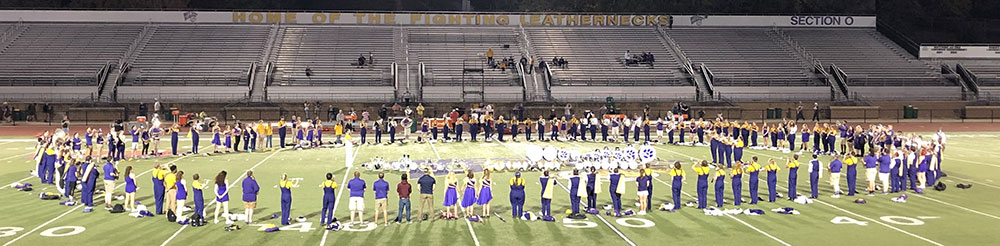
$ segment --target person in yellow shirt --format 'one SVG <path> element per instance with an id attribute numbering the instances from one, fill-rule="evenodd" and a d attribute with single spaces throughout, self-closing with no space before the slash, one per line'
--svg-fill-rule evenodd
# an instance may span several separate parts
<path id="1" fill-rule="evenodd" d="M 763 168 L 767 174 L 767 182 L 769 195 L 768 200 L 770 202 L 776 202 L 777 191 L 776 193 L 777 171 L 779 170 L 779 166 L 774 163 L 776 162 L 772 159 L 769 159 L 768 164 Z"/>
<path id="2" fill-rule="evenodd" d="M 273 150 L 274 149 L 272 144 L 273 134 L 273 126 L 269 123 L 265 124 L 262 125 L 264 125 L 264 129 L 263 133 L 264 133 L 266 137 L 265 140 L 265 148 L 269 150 Z"/>
<path id="3" fill-rule="evenodd" d="M 743 162 L 736 161 L 731 172 L 732 187 L 734 196 L 734 206 L 740 206 L 742 202 L 742 176 L 745 172 L 743 168 Z"/>
<path id="4" fill-rule="evenodd" d="M 290 225 L 290 211 L 292 199 L 291 194 L 291 189 L 295 183 L 288 179 L 287 174 L 282 174 L 281 179 L 279 182 L 279 186 L 281 195 L 280 203 L 281 207 L 281 225 Z"/>
<path id="5" fill-rule="evenodd" d="M 681 166 L 680 161 L 673 163 L 673 167 L 668 174 L 672 177 L 672 185 L 671 183 L 672 191 L 672 196 L 674 205 L 673 210 L 677 210 L 681 208 L 681 197 L 682 186 L 686 178 L 685 173 Z M 646 176 L 645 179 L 651 179 L 651 176 Z"/>
<path id="6" fill-rule="evenodd" d="M 192 187 L 193 201 L 195 209 L 194 210 L 194 214 L 198 214 L 200 222 L 204 222 L 204 207 L 203 186 L 204 186 L 199 174 L 195 173 L 192 177 L 193 177 Z"/>
<path id="7" fill-rule="evenodd" d="M 718 208 L 722 208 L 724 205 L 723 200 L 724 202 L 724 190 L 726 174 L 726 170 L 724 165 L 720 163 L 716 163 L 716 169 L 717 169 L 714 180 L 714 186 L 715 198 L 716 204 Z"/>
<path id="8" fill-rule="evenodd" d="M 344 134 L 343 127 L 344 129 L 343 122 L 339 122 L 339 123 L 334 125 L 334 133 L 336 137 L 336 138 L 335 142 L 338 144 L 343 143 L 343 139 L 342 138 Z M 366 127 L 366 126 L 364 122 L 362 122 L 362 128 Z"/>
<path id="9" fill-rule="evenodd" d="M 331 173 L 326 173 L 326 179 L 320 186 L 323 190 L 324 195 L 323 198 L 323 203 L 321 213 L 321 224 L 325 226 L 333 222 L 333 216 L 335 201 L 336 196 L 334 191 L 338 187 L 336 182 L 334 180 L 335 176 Z"/>
<path id="10" fill-rule="evenodd" d="M 786 166 L 789 170 L 787 187 L 788 185 L 788 199 L 793 200 L 797 197 L 796 191 L 797 177 L 797 172 L 801 164 L 798 162 L 799 154 L 794 154 L 792 159 L 787 162 Z"/>
<path id="11" fill-rule="evenodd" d="M 261 136 L 257 138 L 257 146 L 260 146 L 262 150 L 265 146 L 265 137 L 262 136 L 266 134 L 268 124 L 266 124 L 263 120 L 259 120 L 255 127 L 256 129 L 257 134 Z"/>
<path id="12" fill-rule="evenodd" d="M 746 171 L 749 175 L 749 181 L 748 179 L 749 186 L 749 190 L 751 199 L 750 204 L 757 204 L 759 198 L 758 194 L 759 174 L 760 169 L 761 171 L 761 167 L 758 163 L 758 160 L 756 156 L 753 156 L 750 164 L 746 166 Z"/>
<path id="13" fill-rule="evenodd" d="M 176 173 L 177 169 L 176 165 L 170 165 L 169 172 L 165 170 L 163 174 L 164 186 L 166 191 L 165 198 L 167 211 L 171 211 L 178 215 L 177 208 L 177 198 L 176 200 L 177 189 L 176 185 L 177 179 Z"/>
<path id="14" fill-rule="evenodd" d="M 704 160 L 692 166 L 692 168 L 698 176 L 697 185 L 697 193 L 698 209 L 705 209 L 707 206 L 707 195 L 708 187 L 710 170 L 708 166 L 708 162 Z"/>
<path id="15" fill-rule="evenodd" d="M 852 196 L 855 194 L 856 186 L 858 160 L 854 151 L 851 151 L 844 160 L 843 162 L 846 167 L 846 174 L 848 189 L 848 196 Z"/>

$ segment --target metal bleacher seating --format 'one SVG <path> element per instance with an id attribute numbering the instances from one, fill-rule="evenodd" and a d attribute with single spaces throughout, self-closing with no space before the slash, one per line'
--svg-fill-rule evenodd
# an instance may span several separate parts
<path id="1" fill-rule="evenodd" d="M 800 47 L 827 66 L 832 63 L 841 68 L 848 76 L 848 85 L 855 86 L 946 86 L 950 84 L 942 78 L 941 73 L 926 63 L 901 50 L 890 40 L 884 37 L 874 29 L 860 28 L 828 29 L 804 28 L 788 28 L 782 30 Z"/>
<path id="2" fill-rule="evenodd" d="M 394 34 L 393 27 L 368 26 L 364 27 L 315 27 L 294 26 L 283 27 L 272 55 L 275 65 L 274 81 L 271 85 L 286 86 L 369 86 L 392 85 L 390 74 L 391 63 L 395 60 L 393 50 Z M 370 53 L 375 60 L 372 66 L 358 66 L 358 57 L 362 55 L 367 59 Z M 306 72 L 307 68 L 311 71 L 308 76 Z"/>
<path id="3" fill-rule="evenodd" d="M 520 61 L 522 47 L 515 29 L 507 27 L 413 27 L 408 29 L 408 38 L 409 52 L 411 59 L 415 58 L 417 62 L 423 62 L 429 75 L 425 85 L 432 86 L 460 86 L 463 82 L 463 73 L 465 69 L 483 69 L 483 73 L 475 72 L 465 73 L 465 85 L 506 86 L 515 86 L 521 84 L 516 76 L 516 67 L 507 67 L 505 72 L 498 69 L 492 69 L 486 64 L 487 60 L 486 54 L 488 49 L 492 48 L 494 52 L 494 59 L 497 63 L 505 57 L 511 57 Z"/>
<path id="4" fill-rule="evenodd" d="M 7 47 L 0 46 L 0 85 L 17 86 L 96 86 L 99 71 L 109 63 L 116 65 L 126 52 L 143 27 L 139 25 L 98 25 L 76 24 L 23 24 L 0 26 L 0 31 L 7 30 L 10 36 L 3 39 L 12 41 Z M 23 32 L 15 29 L 20 28 Z"/>
<path id="5" fill-rule="evenodd" d="M 252 64 L 259 61 L 263 55 L 271 26 L 247 25 L 161 25 L 152 29 L 147 40 L 139 49 L 124 82 L 128 86 L 245 86 L 249 84 L 247 75 Z"/>
<path id="6" fill-rule="evenodd" d="M 675 28 L 666 31 L 684 53 L 695 65 L 704 64 L 713 72 L 714 76 L 713 82 L 715 86 L 817 86 L 822 85 L 808 69 L 810 65 L 805 61 L 800 59 L 792 48 L 784 46 L 775 32 L 767 28 Z"/>
<path id="7" fill-rule="evenodd" d="M 553 76 L 552 86 L 581 86 L 590 85 L 613 86 L 671 86 L 690 85 L 686 82 L 682 82 L 680 66 L 675 55 L 671 53 L 657 31 L 652 28 L 630 28 L 626 27 L 600 28 L 579 27 L 575 28 L 555 28 L 534 27 L 525 28 L 532 47 L 540 58 L 550 62 L 553 57 L 563 57 L 568 64 L 565 68 L 550 66 Z M 654 53 L 655 61 L 653 68 L 644 64 L 632 66 L 626 66 L 621 62 L 627 49 L 634 54 L 649 52 Z"/>
<path id="8" fill-rule="evenodd" d="M 959 63 L 975 75 L 980 86 L 1000 86 L 1000 61 L 992 60 L 956 60 L 958 61 L 948 63 Z"/>

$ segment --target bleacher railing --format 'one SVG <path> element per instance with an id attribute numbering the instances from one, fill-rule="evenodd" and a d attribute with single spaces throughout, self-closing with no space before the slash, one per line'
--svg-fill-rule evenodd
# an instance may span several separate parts
<path id="1" fill-rule="evenodd" d="M 834 64 L 831 64 L 829 68 L 830 73 L 833 77 L 836 84 L 842 93 L 847 97 L 850 93 L 848 86 L 848 77 L 846 73 Z"/>
<path id="2" fill-rule="evenodd" d="M 714 94 L 714 85 L 715 75 L 710 70 L 704 63 L 701 63 L 700 66 L 701 71 L 707 87 L 707 92 L 710 97 Z"/>
<path id="3" fill-rule="evenodd" d="M 978 76 L 973 72 L 969 70 L 961 64 L 956 64 L 956 71 L 962 80 L 973 93 L 979 93 L 979 87 Z"/>
<path id="4" fill-rule="evenodd" d="M 517 71 L 519 75 L 522 91 L 522 100 L 526 100 L 527 91 L 526 84 L 526 72 L 524 67 L 519 61 L 516 65 Z"/>
<path id="5" fill-rule="evenodd" d="M 418 86 L 417 90 L 418 90 L 417 94 L 418 94 L 420 98 L 422 98 L 423 92 L 423 88 L 425 81 L 426 71 L 426 67 L 424 63 L 419 61 L 418 66 L 419 71 L 418 77 L 419 75 L 418 82 Z"/>
<path id="6" fill-rule="evenodd" d="M 99 95 L 103 95 L 103 91 L 111 69 L 112 69 L 112 62 L 108 61 L 101 70 L 98 74 L 97 79 L 98 84 L 97 86 L 98 90 L 97 94 Z"/>
<path id="7" fill-rule="evenodd" d="M 257 67 L 258 67 L 256 62 L 252 62 L 249 67 L 249 69 L 247 73 L 246 78 L 248 81 L 248 96 L 251 96 L 252 94 L 255 82 L 256 72 Z"/>

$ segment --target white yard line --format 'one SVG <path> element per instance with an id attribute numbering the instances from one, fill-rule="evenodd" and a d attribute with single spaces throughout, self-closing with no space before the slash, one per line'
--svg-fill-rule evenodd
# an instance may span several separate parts
<path id="1" fill-rule="evenodd" d="M 636 244 L 626 236 L 619 230 L 599 214 L 595 216 L 597 216 L 604 224 L 610 228 L 621 238 L 628 244 L 632 246 L 636 246 Z M 519 152 L 516 151 L 503 142 L 498 142 L 512 152 L 516 154 L 521 158 L 527 160 L 525 156 Z M 558 184 L 567 192 L 570 190 L 561 183 Z M 585 203 L 581 200 L 581 205 Z"/>
<path id="2" fill-rule="evenodd" d="M 335 199 L 334 207 L 332 208 L 334 212 L 334 219 L 336 216 L 336 208 L 340 205 L 339 198 L 343 192 L 346 188 L 347 177 L 350 176 L 350 171 L 353 166 L 354 163 L 351 163 L 352 165 L 348 166 L 342 178 L 342 182 L 340 183 L 341 187 L 336 196 Z M 326 230 L 326 225 L 323 225 L 324 232 L 319 246 L 325 246 L 327 237 L 330 230 Z M 360 144 L 355 151 L 354 155 L 351 157 L 356 159 L 357 154 L 361 148 Z M 323 216 L 321 213 L 321 217 Z"/>
<path id="3" fill-rule="evenodd" d="M 0 161 L 3 161 L 15 158 L 24 156 L 29 155 L 34 153 L 34 151 L 31 152 L 12 156 L 11 156 L 0 159 Z"/>
<path id="4" fill-rule="evenodd" d="M 971 164 L 986 166 L 995 167 L 1000 168 L 1000 165 L 995 164 L 991 164 L 982 162 L 967 160 L 954 158 L 952 157 L 947 157 L 949 158 L 944 158 L 941 160 L 945 161 L 945 160 L 962 162 L 966 163 Z"/>
<path id="5" fill-rule="evenodd" d="M 968 182 L 970 182 L 982 185 L 989 187 L 1000 189 L 1000 186 L 993 185 L 969 179 L 956 177 L 954 175 L 950 175 L 946 177 L 949 178 L 953 178 Z"/>
<path id="6" fill-rule="evenodd" d="M 766 236 L 778 242 L 783 245 L 788 246 L 792 246 L 784 241 L 758 228 L 736 217 L 729 214 L 724 214 L 728 217 L 735 220 L 744 225 L 756 231 L 761 234 Z M 667 187 L 672 187 L 672 185 L 654 176 L 654 179 L 663 184 L 669 186 Z M 682 191 L 683 194 L 691 198 L 696 198 L 688 193 L 684 191 Z"/>
<path id="7" fill-rule="evenodd" d="M 4 244 L 3 246 L 7 246 L 25 237 L 42 228 L 63 217 L 84 206 L 81 203 L 60 215 L 38 226 L 16 238 Z M 150 169 L 136 176 L 137 177 L 141 176 L 148 173 L 154 169 Z M 97 197 L 95 193 L 95 200 L 103 199 L 103 196 L 98 196 Z M 116 189 L 125 184 L 123 183 L 116 186 Z M 182 159 L 186 156 L 173 160 L 176 161 Z"/>
<path id="8" fill-rule="evenodd" d="M 879 220 L 872 219 L 868 217 L 852 212 L 829 203 L 823 201 L 818 199 L 814 199 L 814 201 L 827 206 L 849 214 L 859 217 L 872 222 L 876 223 L 897 231 L 914 237 L 935 245 L 942 246 L 940 243 L 909 232 L 893 226 L 882 222 Z M 776 157 L 781 158 L 777 156 L 764 153 L 757 151 L 749 151 L 754 152 L 764 155 L 772 157 Z M 781 188 L 787 191 L 788 189 L 780 185 L 776 185 L 777 188 Z M 764 180 L 763 178 L 759 180 Z"/>
<path id="9" fill-rule="evenodd" d="M 975 210 L 964 207 L 950 203 L 939 200 L 922 194 L 919 194 L 914 197 L 919 197 L 933 201 L 943 204 L 951 206 L 968 211 L 974 213 L 984 216 L 1000 220 L 1000 217 Z"/>
<path id="10" fill-rule="evenodd" d="M 188 227 L 188 225 L 184 225 L 179 229 L 161 244 L 161 246 L 165 246 L 166 245 L 180 234 L 184 229 Z M 253 170 L 259 166 L 264 163 L 276 154 L 284 150 L 285 149 L 278 149 L 278 150 L 269 155 L 259 162 L 247 170 Z M 243 172 L 243 174 L 232 183 L 225 188 L 228 192 L 233 186 L 241 182 L 241 180 L 245 178 L 247 172 Z M 205 206 L 209 207 L 215 203 L 217 199 L 212 199 L 212 201 Z"/>
<path id="11" fill-rule="evenodd" d="M 470 221 L 468 219 L 464 219 L 469 229 L 469 231 L 473 239 L 476 246 L 480 246 L 480 243 L 476 234 L 472 226 Z M 437 159 L 439 162 L 441 158 L 439 153 L 436 148 L 433 142 L 429 142 L 429 143 L 432 148 L 432 149 L 437 157 Z"/>
<path id="12" fill-rule="evenodd" d="M 13 182 L 15 183 L 19 183 L 34 177 L 36 176 L 30 176 L 25 178 L 24 178 L 20 180 Z M 0 190 L 10 187 L 10 185 L 2 185 L 4 186 L 0 186 Z"/>

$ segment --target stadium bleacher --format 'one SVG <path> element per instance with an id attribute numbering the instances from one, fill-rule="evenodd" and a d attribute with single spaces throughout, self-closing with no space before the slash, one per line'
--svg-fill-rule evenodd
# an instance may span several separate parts
<path id="1" fill-rule="evenodd" d="M 99 83 L 97 73 L 109 63 L 117 65 L 135 38 L 142 29 L 142 25 L 96 25 L 74 24 L 25 24 L 1 26 L 0 30 L 8 30 L 10 36 L 3 39 L 11 41 L 7 47 L 0 46 L 0 85 L 15 86 L 95 86 Z M 9 30 L 10 28 L 19 28 L 22 30 Z"/>
<path id="2" fill-rule="evenodd" d="M 840 29 L 791 28 L 783 29 L 784 33 L 790 36 L 800 47 L 827 66 L 834 64 L 841 68 L 848 76 L 848 85 L 855 86 L 944 86 L 951 85 L 942 78 L 940 73 L 926 63 L 901 50 L 890 40 L 881 35 L 874 29 L 864 29 L 856 28 Z"/>
<path id="3" fill-rule="evenodd" d="M 271 27 L 256 25 L 161 25 L 153 28 L 152 32 L 139 48 L 123 85 L 134 86 L 186 86 L 190 85 L 201 86 L 244 86 L 249 84 L 247 75 L 252 64 L 261 61 Z"/>
<path id="4" fill-rule="evenodd" d="M 962 64 L 967 69 L 975 75 L 980 86 L 1000 86 L 1000 61 L 994 60 L 956 60 L 947 62 L 951 64 L 957 63 Z"/>
<path id="5" fill-rule="evenodd" d="M 681 79 L 680 66 L 675 56 L 668 49 L 666 45 L 654 28 L 631 28 L 625 27 L 603 28 L 555 28 L 533 27 L 525 28 L 533 50 L 544 60 L 549 61 L 554 57 L 564 57 L 568 64 L 566 68 L 551 67 L 554 79 L 551 85 L 556 86 L 599 85 L 606 86 L 671 86 L 690 85 Z M 621 61 L 628 50 L 637 55 L 647 51 L 653 53 L 656 61 L 654 68 L 644 65 L 626 67 Z"/>
<path id="6" fill-rule="evenodd" d="M 486 53 L 488 49 L 493 48 L 495 61 L 499 62 L 505 57 L 512 57 L 518 61 L 521 56 L 522 45 L 515 28 L 493 27 L 479 27 L 475 28 L 459 27 L 416 27 L 408 29 L 407 41 L 411 61 L 423 62 L 429 74 L 426 84 L 432 86 L 461 86 L 463 82 L 463 69 L 483 69 L 482 73 L 475 72 L 465 73 L 465 84 L 493 86 L 515 86 L 520 84 L 516 72 L 516 68 L 508 67 L 506 71 L 488 68 Z"/>
<path id="7" fill-rule="evenodd" d="M 278 40 L 271 55 L 275 65 L 274 80 L 273 85 L 283 86 L 287 85 L 298 86 L 368 86 L 391 85 L 390 71 L 391 63 L 396 59 L 393 52 L 394 38 L 393 27 L 313 27 L 294 26 L 281 28 Z M 357 67 L 359 54 L 368 59 L 370 53 L 375 60 L 372 66 Z M 311 71 L 311 76 L 306 76 L 306 67 Z"/>
<path id="8" fill-rule="evenodd" d="M 782 44 L 779 38 L 773 30 L 766 28 L 674 28 L 666 31 L 688 58 L 695 64 L 705 64 L 714 74 L 713 82 L 715 86 L 818 86 L 822 85 L 808 69 L 812 65 L 797 56 L 793 49 Z"/>

